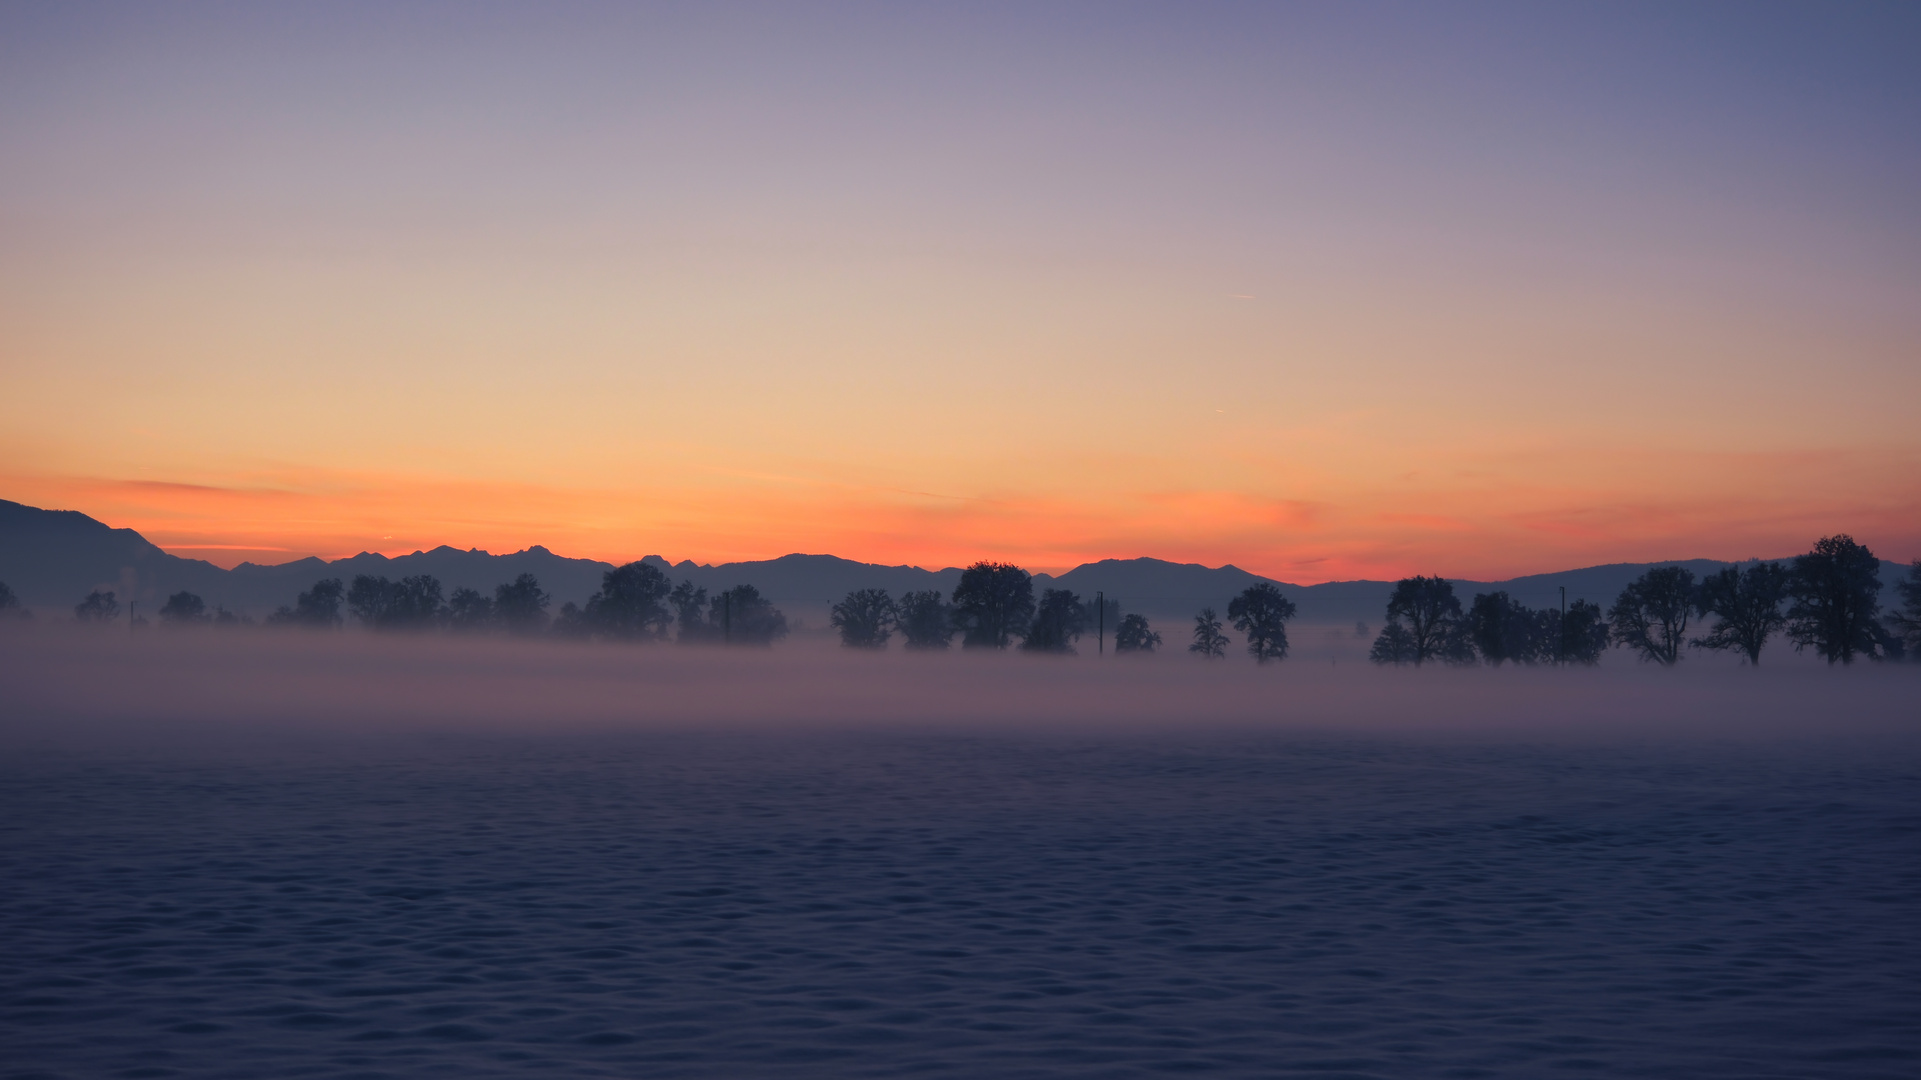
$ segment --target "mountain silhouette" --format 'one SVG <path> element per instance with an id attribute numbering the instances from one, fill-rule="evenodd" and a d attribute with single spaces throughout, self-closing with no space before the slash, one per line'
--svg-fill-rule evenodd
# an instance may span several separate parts
<path id="1" fill-rule="evenodd" d="M 167 553 L 132 529 L 116 529 L 76 511 L 46 510 L 0 499 L 0 576 L 27 606 L 65 611 L 93 589 L 113 589 L 122 601 L 154 606 L 176 591 L 191 591 L 212 605 L 258 616 L 292 600 L 322 577 L 433 575 L 448 592 L 467 587 L 487 593 L 524 572 L 534 574 L 558 604 L 585 601 L 614 563 L 560 556 L 539 545 L 503 555 L 444 546 L 395 557 L 368 552 L 332 561 L 311 557 L 273 566 L 244 562 L 230 570 Z M 1302 586 L 1263 577 L 1231 565 L 1216 568 L 1143 557 L 1085 563 L 1061 575 L 1033 574 L 1033 589 L 1070 589 L 1089 601 L 1097 591 L 1120 603 L 1123 611 L 1161 620 L 1187 620 L 1204 605 L 1225 611 L 1229 599 L 1255 583 L 1273 582 L 1297 605 L 1302 624 L 1379 623 L 1394 582 L 1361 580 Z M 767 560 L 715 564 L 673 563 L 653 554 L 643 558 L 675 581 L 686 579 L 713 592 L 748 583 L 773 603 L 821 624 L 827 608 L 856 588 L 882 588 L 893 594 L 932 589 L 951 594 L 962 570 L 868 564 L 825 554 L 793 554 Z M 1643 563 L 1619 563 L 1490 582 L 1453 579 L 1461 596 L 1499 589 L 1532 608 L 1558 607 L 1562 585 L 1568 597 L 1606 605 L 1631 581 L 1653 566 L 1681 565 L 1699 576 L 1742 563 L 1694 559 Z M 1906 572 L 1905 564 L 1883 560 L 1882 577 L 1891 584 Z"/>
<path id="2" fill-rule="evenodd" d="M 9 584 L 27 607 L 69 607 L 93 589 L 115 590 L 122 600 L 164 598 L 169 592 L 155 590 L 163 582 L 168 591 L 188 590 L 201 595 L 211 604 L 220 602 L 216 595 L 229 572 L 208 562 L 170 555 L 131 529 L 115 529 L 77 511 L 44 510 L 0 499 L 0 580 Z"/>

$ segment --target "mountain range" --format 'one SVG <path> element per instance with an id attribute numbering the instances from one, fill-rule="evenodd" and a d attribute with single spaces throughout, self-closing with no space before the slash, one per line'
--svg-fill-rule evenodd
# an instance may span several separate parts
<path id="1" fill-rule="evenodd" d="M 396 557 L 367 552 L 332 561 L 311 557 L 277 565 L 241 564 L 231 569 L 170 554 L 131 529 L 116 529 L 77 511 L 46 510 L 0 499 L 0 582 L 8 583 L 26 606 L 63 614 L 93 589 L 113 589 L 120 598 L 152 611 L 176 590 L 197 593 L 208 603 L 258 618 L 326 577 L 434 575 L 448 592 L 466 586 L 486 592 L 524 572 L 536 575 L 558 605 L 587 600 L 613 563 L 560 556 L 539 545 L 503 556 L 445 546 Z M 1299 585 L 1266 578 L 1230 565 L 1215 568 L 1142 557 L 1085 563 L 1059 576 L 1035 574 L 1035 588 L 1067 588 L 1090 600 L 1097 591 L 1119 600 L 1124 610 L 1159 619 L 1185 619 L 1205 605 L 1224 613 L 1229 598 L 1256 582 L 1271 581 L 1298 605 L 1302 624 L 1379 623 L 1393 582 L 1368 580 Z M 868 564 L 823 554 L 791 554 L 769 560 L 718 564 L 672 563 L 656 555 L 644 558 L 674 579 L 715 590 L 748 583 L 796 617 L 822 622 L 829 607 L 854 588 L 883 588 L 894 594 L 930 588 L 952 593 L 962 570 Z M 1665 562 L 1612 564 L 1491 582 L 1455 581 L 1464 603 L 1476 592 L 1504 589 L 1519 602 L 1537 607 L 1558 605 L 1562 586 L 1569 602 L 1583 598 L 1606 607 L 1626 584 L 1653 566 L 1681 565 L 1701 575 L 1738 563 L 1692 558 Z M 1883 577 L 1890 583 L 1906 571 L 1901 564 L 1883 562 Z"/>

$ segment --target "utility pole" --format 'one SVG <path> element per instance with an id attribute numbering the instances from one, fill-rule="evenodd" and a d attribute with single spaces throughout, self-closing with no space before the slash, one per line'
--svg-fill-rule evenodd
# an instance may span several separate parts
<path id="1" fill-rule="evenodd" d="M 724 644 L 731 644 L 731 590 L 723 594 L 723 626 Z"/>
<path id="2" fill-rule="evenodd" d="M 1099 655 L 1104 655 L 1104 623 L 1105 605 L 1104 592 L 1097 590 L 1097 647 Z"/>

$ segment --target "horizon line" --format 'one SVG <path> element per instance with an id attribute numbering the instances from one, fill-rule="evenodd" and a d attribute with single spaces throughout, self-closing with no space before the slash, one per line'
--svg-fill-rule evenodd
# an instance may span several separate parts
<path id="1" fill-rule="evenodd" d="M 825 557 L 869 567 L 912 570 L 931 574 L 960 570 L 977 561 L 1009 561 L 1032 574 L 1057 579 L 1084 568 L 1107 562 L 1131 562 L 1146 559 L 1172 566 L 1195 567 L 1208 571 L 1233 570 L 1279 584 L 1299 588 L 1345 583 L 1392 582 L 1407 576 L 1331 578 L 1306 584 L 1242 567 L 1229 560 L 1214 566 L 1198 560 L 1167 559 L 1156 555 L 1106 556 L 1069 565 L 1027 565 L 1016 559 L 988 558 L 932 568 L 919 563 L 869 561 L 829 552 L 792 551 L 767 557 L 708 562 L 687 558 L 675 560 L 653 552 L 623 561 L 561 554 L 542 542 L 500 554 L 474 545 L 464 549 L 446 542 L 427 548 L 397 549 L 393 552 L 370 549 L 338 554 L 311 553 L 279 562 L 264 563 L 246 559 L 229 566 L 177 552 L 292 552 L 299 549 L 274 546 L 221 543 L 161 544 L 132 526 L 114 526 L 86 512 L 38 507 L 14 500 L 1 500 L 23 508 L 46 513 L 75 513 L 106 528 L 131 532 L 171 557 L 193 559 L 230 574 L 244 565 L 271 570 L 312 559 L 331 564 L 369 555 L 392 560 L 444 550 L 499 559 L 541 550 L 557 558 L 613 566 L 656 558 L 672 569 L 689 564 L 698 569 L 716 569 L 728 566 L 769 563 L 792 557 Z M 1693 562 L 1708 562 L 1735 565 L 1758 561 L 1786 562 L 1801 552 L 1793 552 L 1781 555 L 1727 558 L 1699 555 L 1684 558 L 1622 559 L 1491 577 L 1433 574 L 1447 580 L 1488 584 L 1619 566 L 1666 565 Z M 1884 564 L 1907 565 L 1911 560 L 1883 559 Z"/>

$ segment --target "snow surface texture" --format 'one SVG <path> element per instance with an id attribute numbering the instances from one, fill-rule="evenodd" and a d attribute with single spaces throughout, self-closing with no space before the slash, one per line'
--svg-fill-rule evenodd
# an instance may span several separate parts
<path id="1" fill-rule="evenodd" d="M 575 652 L 329 642 L 330 652 L 269 645 L 26 639 L 0 656 L 9 702 L 0 730 L 0 1076 L 995 1076 L 1434 1076 L 1912 1077 L 1921 1065 L 1921 763 L 1912 672 L 1392 672 L 1216 666 L 1170 658 L 1121 672 L 1021 658 L 846 658 L 833 653 Z M 1198 695 L 1184 715 L 1155 725 L 1150 714 Z"/>

